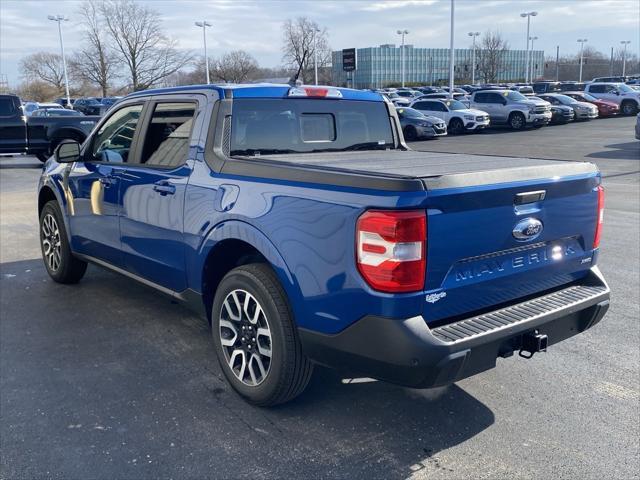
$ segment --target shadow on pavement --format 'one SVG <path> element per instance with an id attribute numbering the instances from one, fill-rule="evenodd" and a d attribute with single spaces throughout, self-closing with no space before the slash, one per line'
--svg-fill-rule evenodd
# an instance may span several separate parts
<path id="1" fill-rule="evenodd" d="M 640 160 L 640 141 L 634 140 L 636 141 L 616 144 L 605 145 L 609 150 L 587 154 L 586 157 L 593 158 L 625 160 Z"/>
<path id="2" fill-rule="evenodd" d="M 227 386 L 214 354 L 207 324 L 166 297 L 126 278 L 90 266 L 82 283 L 72 286 L 55 284 L 48 278 L 40 259 L 0 264 L 0 384 L 2 471 L 7 478 L 49 476 L 80 479 L 90 472 L 93 478 L 242 477 L 286 478 L 325 477 L 403 478 L 421 469 L 451 474 L 452 468 L 438 458 L 438 453 L 468 440 L 495 423 L 492 411 L 456 385 L 441 389 L 417 391 L 378 382 L 345 384 L 337 373 L 319 367 L 305 393 L 291 403 L 271 409 L 256 408 L 245 403 Z"/>

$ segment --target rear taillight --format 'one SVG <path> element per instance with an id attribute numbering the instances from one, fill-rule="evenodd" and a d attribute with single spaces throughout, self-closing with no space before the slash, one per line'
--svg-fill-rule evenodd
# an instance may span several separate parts
<path id="1" fill-rule="evenodd" d="M 600 184 L 597 188 L 597 221 L 596 228 L 593 245 L 593 249 L 598 248 L 600 243 L 604 211 L 604 189 Z"/>
<path id="2" fill-rule="evenodd" d="M 424 288 L 426 264 L 426 216 L 424 210 L 412 211 L 392 211 L 370 210 L 360 216 L 357 222 L 356 233 L 356 252 L 358 269 L 365 280 L 375 290 L 394 293 L 419 291 Z"/>

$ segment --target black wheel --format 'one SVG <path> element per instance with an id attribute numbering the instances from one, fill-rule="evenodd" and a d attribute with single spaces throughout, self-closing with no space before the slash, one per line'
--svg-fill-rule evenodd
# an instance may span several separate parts
<path id="1" fill-rule="evenodd" d="M 621 107 L 621 111 L 623 115 L 634 115 L 638 112 L 638 107 L 636 103 L 632 101 L 626 101 L 622 103 Z"/>
<path id="2" fill-rule="evenodd" d="M 71 251 L 67 237 L 65 227 L 60 208 L 57 202 L 53 200 L 47 203 L 42 210 L 40 217 L 40 240 L 43 260 L 48 273 L 53 280 L 60 283 L 71 284 L 79 282 L 84 275 L 87 267 L 87 263 L 74 257 Z"/>
<path id="3" fill-rule="evenodd" d="M 413 141 L 417 139 L 417 133 L 416 129 L 412 126 L 407 126 L 403 131 L 404 137 L 406 141 Z"/>
<path id="4" fill-rule="evenodd" d="M 523 129 L 526 125 L 526 120 L 523 114 L 519 112 L 513 112 L 509 117 L 509 124 L 513 130 L 519 130 Z"/>
<path id="5" fill-rule="evenodd" d="M 212 308 L 212 331 L 215 350 L 222 369 L 231 386 L 250 403 L 261 406 L 270 406 L 286 402 L 302 393 L 312 374 L 313 364 L 304 356 L 285 294 L 275 274 L 269 266 L 264 264 L 251 264 L 235 268 L 224 277 L 217 289 Z"/>
<path id="6" fill-rule="evenodd" d="M 464 125 L 461 119 L 457 118 L 453 118 L 450 122 L 448 128 L 448 133 L 453 134 L 461 134 L 464 130 Z"/>
<path id="7" fill-rule="evenodd" d="M 45 162 L 47 161 L 50 156 L 48 152 L 40 152 L 35 155 L 38 159 L 39 160 L 44 163 Z"/>

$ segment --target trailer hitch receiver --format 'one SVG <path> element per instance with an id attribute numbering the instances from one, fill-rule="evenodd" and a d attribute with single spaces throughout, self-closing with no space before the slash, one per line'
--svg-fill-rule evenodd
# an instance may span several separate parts
<path id="1" fill-rule="evenodd" d="M 523 335 L 522 340 L 522 345 L 519 352 L 519 356 L 528 359 L 532 357 L 536 352 L 542 352 L 546 351 L 548 343 L 548 339 L 547 335 L 541 334 L 537 331 Z"/>

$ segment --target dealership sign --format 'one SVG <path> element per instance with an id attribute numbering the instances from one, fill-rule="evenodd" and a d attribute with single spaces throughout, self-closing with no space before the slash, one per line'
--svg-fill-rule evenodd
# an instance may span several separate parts
<path id="1" fill-rule="evenodd" d="M 356 49 L 352 48 L 349 49 L 342 49 L 342 55 L 343 71 L 352 71 L 356 70 L 357 66 L 357 62 Z"/>

